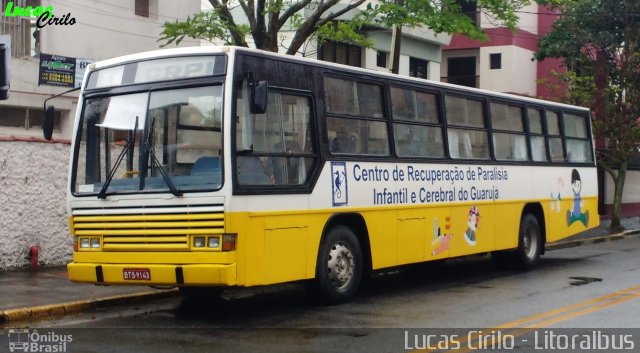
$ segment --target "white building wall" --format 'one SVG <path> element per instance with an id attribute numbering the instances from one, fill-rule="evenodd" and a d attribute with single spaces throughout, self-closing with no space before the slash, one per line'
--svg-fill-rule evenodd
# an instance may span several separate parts
<path id="1" fill-rule="evenodd" d="M 440 78 L 441 68 L 441 64 L 440 62 L 430 61 L 429 64 L 428 71 L 429 69 L 428 78 L 431 80 L 438 81 L 442 80 Z"/>
<path id="2" fill-rule="evenodd" d="M 538 33 L 538 24 L 537 17 L 538 7 L 537 3 L 533 2 L 531 4 L 523 7 L 519 9 L 517 14 L 519 18 L 518 24 L 517 25 L 518 29 L 528 32 L 536 34 Z M 505 27 L 501 21 L 493 21 L 490 17 L 483 13 L 479 13 L 480 28 L 484 29 L 499 28 Z"/>
<path id="3" fill-rule="evenodd" d="M 385 72 L 387 73 L 390 72 L 390 67 L 381 67 L 377 66 L 377 50 L 369 48 L 364 50 L 364 60 L 363 67 L 374 71 Z M 409 66 L 410 56 L 401 54 L 399 60 L 399 75 L 404 76 L 409 76 Z M 391 65 L 391 59 L 389 56 L 386 64 Z M 439 72 L 433 79 L 439 81 Z M 433 63 L 431 60 L 429 63 L 429 68 L 431 69 Z"/>
<path id="4" fill-rule="evenodd" d="M 30 246 L 37 245 L 40 249 L 39 257 L 40 263 L 50 265 L 60 265 L 70 261 L 72 252 L 72 240 L 69 234 L 65 202 L 67 175 L 70 148 L 68 144 L 60 143 L 46 143 L 5 141 L 0 137 L 0 224 L 0 270 L 28 266 L 30 261 L 26 258 Z"/>
<path id="5" fill-rule="evenodd" d="M 484 89 L 495 91 L 523 94 L 535 96 L 536 92 L 536 79 L 537 67 L 536 62 L 532 61 L 533 52 L 516 46 L 495 46 L 493 47 L 483 47 L 479 49 L 480 60 L 479 65 L 480 87 Z M 490 69 L 490 54 L 499 53 L 502 55 L 501 64 L 501 69 Z"/>
<path id="6" fill-rule="evenodd" d="M 398 74 L 404 76 L 409 76 L 410 72 L 410 56 L 404 55 L 401 54 L 399 58 L 399 67 Z"/>
<path id="7" fill-rule="evenodd" d="M 382 72 L 389 72 L 389 69 L 384 67 L 378 67 L 377 64 L 377 50 L 369 48 L 368 48 L 363 51 L 364 61 L 365 61 L 363 67 L 370 70 Z"/>
<path id="8" fill-rule="evenodd" d="M 625 181 L 622 199 L 622 204 L 637 204 L 640 199 L 640 171 L 636 170 L 628 170 Z M 613 180 L 609 174 L 605 173 L 605 205 L 612 205 L 614 196 L 614 185 Z"/>
<path id="9" fill-rule="evenodd" d="M 200 1 L 193 1 L 149 0 L 150 6 L 150 17 L 136 16 L 134 10 L 134 1 L 128 0 L 72 0 L 68 1 L 46 0 L 42 2 L 53 7 L 55 16 L 62 16 L 68 14 L 76 20 L 76 24 L 69 26 L 46 26 L 41 33 L 41 51 L 45 53 L 99 60 L 147 50 L 157 50 L 162 43 L 157 41 L 162 31 L 162 26 L 164 22 L 183 19 L 200 11 Z M 199 41 L 185 38 L 180 46 L 199 46 Z"/>

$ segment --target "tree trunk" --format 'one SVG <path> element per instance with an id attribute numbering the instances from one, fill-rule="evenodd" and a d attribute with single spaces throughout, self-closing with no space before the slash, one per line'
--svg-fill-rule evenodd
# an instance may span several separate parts
<path id="1" fill-rule="evenodd" d="M 402 25 L 393 25 L 392 34 L 391 55 L 391 73 L 395 74 L 399 74 L 399 64 L 401 43 L 402 29 Z"/>
<path id="2" fill-rule="evenodd" d="M 391 73 L 395 74 L 399 74 L 399 64 L 400 54 L 402 35 L 402 25 L 394 24 L 392 28 L 391 58 Z M 404 0 L 395 0 L 395 3 L 401 6 L 404 4 Z"/>
<path id="3" fill-rule="evenodd" d="M 624 161 L 619 164 L 617 176 L 614 180 L 614 196 L 612 208 L 611 223 L 609 229 L 610 233 L 615 233 L 624 230 L 624 228 L 621 224 L 621 214 L 623 190 L 626 177 L 628 162 Z"/>

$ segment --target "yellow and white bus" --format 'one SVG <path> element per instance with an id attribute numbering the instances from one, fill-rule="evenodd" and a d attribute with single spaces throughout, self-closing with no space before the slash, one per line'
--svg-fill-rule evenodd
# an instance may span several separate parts
<path id="1" fill-rule="evenodd" d="M 196 47 L 146 52 L 90 64 L 83 86 L 75 123 L 69 180 L 68 201 L 70 230 L 74 240 L 73 262 L 67 266 L 71 281 L 113 285 L 174 285 L 187 290 L 196 287 L 254 286 L 305 280 L 313 281 L 324 298 L 332 304 L 352 300 L 363 277 L 373 270 L 492 251 L 527 269 L 536 266 L 546 244 L 597 226 L 597 180 L 589 112 L 584 108 L 377 72 L 237 47 Z"/>

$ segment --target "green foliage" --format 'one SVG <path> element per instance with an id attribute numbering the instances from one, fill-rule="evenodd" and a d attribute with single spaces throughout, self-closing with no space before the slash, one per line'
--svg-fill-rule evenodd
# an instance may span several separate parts
<path id="1" fill-rule="evenodd" d="M 236 44 L 230 34 L 230 30 L 236 31 L 245 36 L 250 32 L 250 28 L 247 24 L 241 25 L 235 25 L 224 19 L 217 10 L 213 10 L 199 13 L 189 17 L 185 21 L 165 22 L 159 41 L 166 41 L 162 47 L 175 43 L 177 45 L 186 37 L 206 40 L 212 42 L 220 40 L 226 44 Z"/>
<path id="2" fill-rule="evenodd" d="M 437 33 L 462 33 L 474 39 L 485 39 L 485 35 L 462 10 L 459 1 L 473 1 L 477 3 L 477 9 L 492 20 L 499 22 L 502 27 L 515 28 L 518 18 L 516 11 L 519 7 L 529 4 L 529 0 L 351 0 L 344 1 L 334 0 L 322 0 L 315 2 L 308 0 L 210 0 L 215 10 L 197 14 L 184 21 L 166 22 L 160 40 L 164 46 L 174 43 L 179 44 L 185 37 L 242 46 L 247 46 L 245 39 L 250 33 L 257 48 L 268 50 L 278 50 L 277 38 L 280 31 L 285 27 L 295 30 L 294 38 L 286 53 L 294 54 L 306 40 L 315 37 L 321 42 L 328 40 L 347 42 L 367 47 L 372 45 L 361 30 L 365 26 L 375 26 L 390 29 L 393 25 L 411 27 L 425 27 Z M 348 20 L 340 20 L 345 13 L 349 13 Z"/>
<path id="3" fill-rule="evenodd" d="M 359 30 L 361 27 L 357 25 L 354 21 L 337 21 L 333 22 L 328 22 L 317 28 L 315 35 L 317 36 L 319 43 L 323 43 L 327 41 L 346 42 L 365 47 L 370 47 L 372 44 L 371 40 L 365 37 Z"/>
<path id="4" fill-rule="evenodd" d="M 581 76 L 572 71 L 560 72 L 555 71 L 551 71 L 552 79 L 540 79 L 539 82 L 552 92 L 552 97 L 541 97 L 541 98 L 570 104 L 580 106 L 590 107 L 594 104 L 593 100 L 596 92 L 596 88 L 593 76 Z"/>

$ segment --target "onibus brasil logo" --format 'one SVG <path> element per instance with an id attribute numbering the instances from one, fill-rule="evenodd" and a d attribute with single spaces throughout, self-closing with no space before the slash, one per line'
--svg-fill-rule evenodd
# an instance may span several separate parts
<path id="1" fill-rule="evenodd" d="M 32 353 L 49 352 L 62 353 L 67 352 L 67 344 L 73 341 L 72 335 L 57 334 L 51 331 L 44 333 L 40 333 L 36 330 L 22 329 L 10 329 L 8 334 L 9 338 L 9 352 L 21 352 Z"/>
<path id="2" fill-rule="evenodd" d="M 12 2 L 8 2 L 4 12 L 5 17 L 37 17 L 36 24 L 37 28 L 42 28 L 48 25 L 72 25 L 76 23 L 76 21 L 69 12 L 65 16 L 57 17 L 53 14 L 53 6 L 34 6 L 36 7 L 28 6 L 24 8 L 16 5 Z"/>

